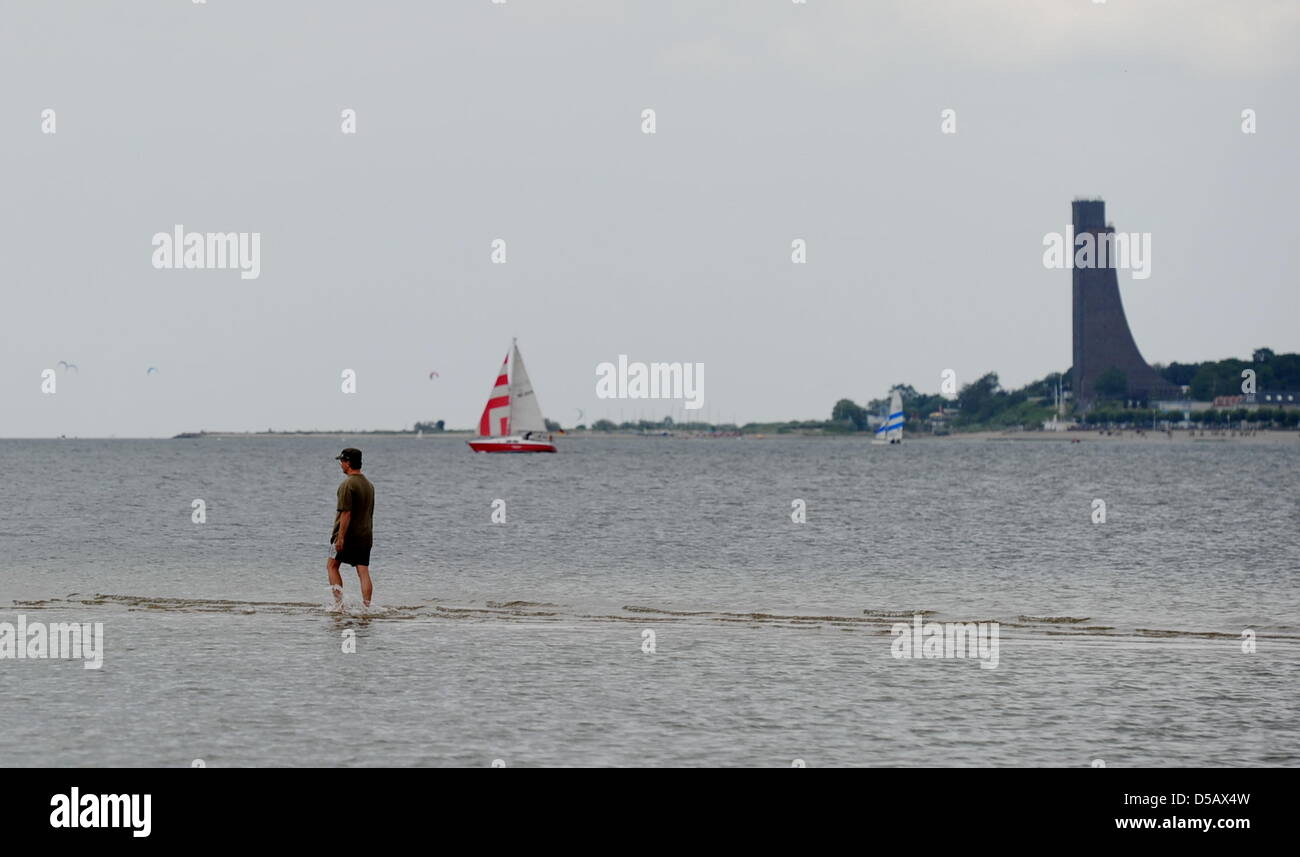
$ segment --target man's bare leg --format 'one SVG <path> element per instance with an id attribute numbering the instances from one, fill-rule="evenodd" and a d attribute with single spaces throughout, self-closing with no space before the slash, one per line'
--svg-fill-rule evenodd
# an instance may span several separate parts
<path id="1" fill-rule="evenodd" d="M 366 607 L 370 606 L 373 587 L 369 572 L 369 566 L 357 566 L 356 568 L 359 578 L 363 602 Z"/>
<path id="2" fill-rule="evenodd" d="M 327 572 L 330 585 L 333 593 L 335 608 L 342 609 L 342 581 L 340 571 L 340 563 L 332 557 L 327 559 Z"/>

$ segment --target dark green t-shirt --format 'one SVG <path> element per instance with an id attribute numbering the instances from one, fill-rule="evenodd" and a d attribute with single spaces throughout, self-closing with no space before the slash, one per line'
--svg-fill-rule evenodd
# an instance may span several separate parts
<path id="1" fill-rule="evenodd" d="M 341 512 L 351 511 L 351 517 L 345 537 L 345 546 L 370 547 L 372 543 L 372 520 L 374 500 L 374 491 L 372 483 L 361 473 L 355 473 L 347 476 L 337 489 L 337 510 L 330 541 L 333 543 L 337 541 L 340 524 Z"/>

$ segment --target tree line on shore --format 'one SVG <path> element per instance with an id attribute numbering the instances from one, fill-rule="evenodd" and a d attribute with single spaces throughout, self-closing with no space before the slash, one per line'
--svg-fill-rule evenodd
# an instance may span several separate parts
<path id="1" fill-rule="evenodd" d="M 693 422 L 675 423 L 671 418 L 615 422 L 604 418 L 590 425 L 593 432 L 780 433 L 808 432 L 847 434 L 872 431 L 872 416 L 883 414 L 895 389 L 900 393 L 907 420 L 905 430 L 913 432 L 997 430 L 1020 426 L 1036 428 L 1056 413 L 1055 395 L 1058 387 L 1067 394 L 1072 390 L 1070 370 L 1047 375 L 1016 389 L 1004 389 L 994 371 L 960 387 L 953 397 L 920 392 L 908 384 L 894 384 L 885 395 L 861 405 L 846 397 L 836 401 L 827 420 L 752 422 L 746 424 Z M 1249 361 L 1234 358 L 1196 363 L 1154 364 L 1153 368 L 1172 385 L 1187 388 L 1186 399 L 1201 402 L 1242 392 L 1243 370 L 1253 370 L 1258 391 L 1293 391 L 1300 395 L 1300 353 L 1277 354 L 1270 348 L 1258 348 Z M 1167 412 L 1123 401 L 1128 381 L 1120 370 L 1107 370 L 1097 381 L 1098 400 L 1088 412 L 1076 416 L 1084 425 L 1116 425 L 1151 426 L 1163 420 L 1182 421 L 1183 412 Z M 1258 427 L 1296 428 L 1300 423 L 1300 410 L 1257 404 L 1253 407 L 1218 408 L 1191 412 L 1191 422 L 1207 426 L 1239 424 L 1246 419 Z M 443 420 L 416 423 L 413 432 L 437 433 L 444 430 Z M 545 424 L 550 431 L 562 431 L 560 424 L 548 419 Z"/>

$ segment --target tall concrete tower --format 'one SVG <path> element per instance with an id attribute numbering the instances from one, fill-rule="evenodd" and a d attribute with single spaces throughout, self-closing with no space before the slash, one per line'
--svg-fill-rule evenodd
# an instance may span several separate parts
<path id="1" fill-rule="evenodd" d="M 1073 387 L 1076 403 L 1085 410 L 1096 401 L 1096 381 L 1107 369 L 1116 368 L 1125 374 L 1128 386 L 1127 399 L 1146 400 L 1178 397 L 1179 390 L 1160 376 L 1141 356 L 1130 330 L 1119 293 L 1116 267 L 1109 265 L 1105 267 L 1073 268 Z M 1115 231 L 1105 220 L 1105 203 L 1101 200 L 1076 200 L 1072 202 L 1076 249 L 1082 236 L 1090 232 L 1095 238 Z"/>

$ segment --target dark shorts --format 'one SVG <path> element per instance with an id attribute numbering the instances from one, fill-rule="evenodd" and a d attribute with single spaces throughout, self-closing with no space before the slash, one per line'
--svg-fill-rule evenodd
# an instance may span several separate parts
<path id="1" fill-rule="evenodd" d="M 368 566 L 370 562 L 371 545 L 352 545 L 345 540 L 343 550 L 333 555 L 340 565 Z"/>

